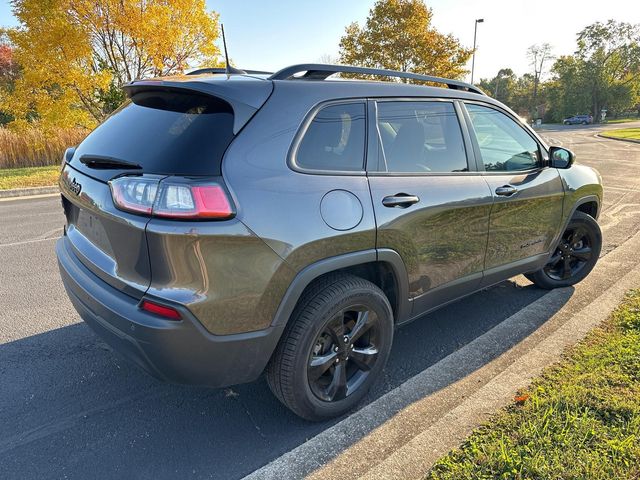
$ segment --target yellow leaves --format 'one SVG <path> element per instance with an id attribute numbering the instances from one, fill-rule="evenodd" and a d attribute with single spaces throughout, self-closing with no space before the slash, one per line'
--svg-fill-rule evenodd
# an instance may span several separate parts
<path id="1" fill-rule="evenodd" d="M 464 67 L 472 51 L 461 46 L 458 40 L 449 35 L 443 35 L 431 26 L 432 13 L 421 0 L 378 0 L 370 11 L 365 26 L 361 28 L 356 24 L 349 24 L 340 42 L 341 52 L 341 61 L 345 63 L 371 67 L 384 68 L 455 78 L 459 77 L 465 73 Z"/>
<path id="2" fill-rule="evenodd" d="M 113 90 L 136 78 L 175 74 L 220 55 L 215 43 L 218 36 L 218 14 L 206 11 L 205 0 L 15 0 L 14 12 L 20 23 L 19 27 L 8 34 L 15 47 L 15 61 L 22 66 L 22 75 L 15 83 L 15 89 L 10 96 L 0 92 L 0 109 L 14 115 L 17 126 L 30 122 L 38 122 L 44 125 L 92 127 L 106 116 L 119 99 L 107 98 Z"/>

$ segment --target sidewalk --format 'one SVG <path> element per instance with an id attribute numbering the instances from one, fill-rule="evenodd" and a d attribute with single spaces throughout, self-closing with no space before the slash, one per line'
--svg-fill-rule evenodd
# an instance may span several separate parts
<path id="1" fill-rule="evenodd" d="M 58 186 L 46 186 L 44 187 L 40 187 L 22 188 L 16 189 L 0 190 L 0 199 L 10 199 L 22 197 L 33 196 L 47 195 L 59 193 L 59 189 Z"/>
<path id="2" fill-rule="evenodd" d="M 629 289 L 640 286 L 640 266 L 636 265 L 637 252 L 640 246 L 640 232 L 604 257 L 588 278 L 574 288 L 553 290 L 472 342 L 307 442 L 245 478 L 255 479 L 300 478 L 306 477 L 314 479 L 365 478 L 369 479 L 422 478 L 436 460 L 461 443 L 472 430 L 488 419 L 491 414 L 510 402 L 518 389 L 524 387 L 547 366 L 557 361 L 565 348 L 578 342 L 590 330 L 608 317 Z M 525 338 L 501 355 L 500 346 L 515 338 Z"/>

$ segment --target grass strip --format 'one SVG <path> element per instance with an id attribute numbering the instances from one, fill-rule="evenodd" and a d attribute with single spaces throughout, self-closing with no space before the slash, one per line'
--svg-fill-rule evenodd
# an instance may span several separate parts
<path id="1" fill-rule="evenodd" d="M 629 129 L 608 130 L 601 133 L 602 136 L 609 137 L 631 140 L 640 140 L 640 128 L 627 128 Z"/>
<path id="2" fill-rule="evenodd" d="M 425 478 L 430 480 L 493 479 L 635 479 L 640 477 L 640 289 L 628 293 L 624 301 L 601 326 L 595 329 L 579 344 L 566 352 L 562 361 L 546 370 L 529 388 L 517 394 L 513 404 L 496 414 L 489 423 L 473 432 L 463 445 L 438 461 Z"/>
<path id="3" fill-rule="evenodd" d="M 0 190 L 44 186 L 49 186 L 56 185 L 60 172 L 60 168 L 57 164 L 53 166 L 0 169 Z"/>

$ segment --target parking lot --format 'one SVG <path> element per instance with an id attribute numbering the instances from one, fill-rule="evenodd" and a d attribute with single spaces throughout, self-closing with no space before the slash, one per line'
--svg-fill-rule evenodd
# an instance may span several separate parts
<path id="1" fill-rule="evenodd" d="M 0 478 L 214 478 L 240 478 L 307 440 L 334 423 L 311 424 L 297 418 L 274 399 L 263 381 L 222 390 L 166 385 L 151 378 L 117 356 L 85 326 L 71 306 L 59 280 L 53 247 L 64 222 L 58 197 L 48 197 L 0 202 L 0 386 Z M 465 299 L 398 330 L 385 376 L 371 391 L 366 401 L 374 400 L 484 333 L 545 294 L 520 276 Z M 640 229 L 640 145 L 596 137 L 601 126 L 556 126 L 540 130 L 549 143 L 573 148 L 580 162 L 600 169 L 605 185 L 605 208 L 599 220 L 604 230 L 604 255 L 619 246 Z M 496 357 L 512 345 L 495 345 Z"/>

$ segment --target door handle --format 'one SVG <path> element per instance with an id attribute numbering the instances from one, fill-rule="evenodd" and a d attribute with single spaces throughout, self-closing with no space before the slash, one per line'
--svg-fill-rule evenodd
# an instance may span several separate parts
<path id="1" fill-rule="evenodd" d="M 399 194 L 384 197 L 382 202 L 385 207 L 395 208 L 394 207 L 402 208 L 406 208 L 420 201 L 418 196 L 401 193 L 397 193 Z"/>
<path id="2" fill-rule="evenodd" d="M 503 196 L 511 196 L 515 194 L 518 190 L 514 187 L 510 185 L 505 185 L 501 187 L 498 187 L 495 191 L 496 195 Z"/>

